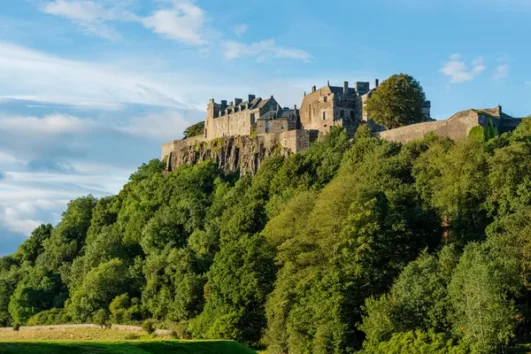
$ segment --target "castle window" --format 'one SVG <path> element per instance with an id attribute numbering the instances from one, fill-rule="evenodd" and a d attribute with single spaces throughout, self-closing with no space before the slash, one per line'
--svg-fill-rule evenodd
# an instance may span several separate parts
<path id="1" fill-rule="evenodd" d="M 324 96 L 323 98 L 323 102 L 327 102 L 327 96 Z"/>
<path id="2" fill-rule="evenodd" d="M 255 122 L 255 113 L 251 113 L 250 117 L 251 119 L 251 124 L 254 124 Z"/>
<path id="3" fill-rule="evenodd" d="M 340 114 L 340 118 L 344 118 L 344 110 L 340 110 L 339 114 L 340 112 L 339 116 Z"/>
<path id="4" fill-rule="evenodd" d="M 356 118 L 354 116 L 354 111 L 350 111 L 350 118 L 352 119 Z"/>
<path id="5" fill-rule="evenodd" d="M 323 111 L 322 115 L 322 119 L 325 120 L 326 120 L 326 111 Z"/>

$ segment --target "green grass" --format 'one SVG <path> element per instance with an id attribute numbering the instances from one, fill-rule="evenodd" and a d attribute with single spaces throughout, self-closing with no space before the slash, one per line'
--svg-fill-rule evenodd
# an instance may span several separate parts
<path id="1" fill-rule="evenodd" d="M 198 341 L 150 340 L 144 341 L 139 341 L 20 341 L 0 342 L 0 353 L 5 354 L 119 354 L 256 354 L 255 352 L 233 341 Z"/>

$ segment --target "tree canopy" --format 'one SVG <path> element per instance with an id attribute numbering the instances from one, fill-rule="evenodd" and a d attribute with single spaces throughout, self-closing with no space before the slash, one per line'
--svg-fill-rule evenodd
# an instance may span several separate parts
<path id="1" fill-rule="evenodd" d="M 366 104 L 366 109 L 369 117 L 377 123 L 389 129 L 420 122 L 425 121 L 426 119 L 423 109 L 426 99 L 425 94 L 419 82 L 409 75 L 405 74 L 396 74 L 383 81 L 379 86 L 371 95 Z"/>

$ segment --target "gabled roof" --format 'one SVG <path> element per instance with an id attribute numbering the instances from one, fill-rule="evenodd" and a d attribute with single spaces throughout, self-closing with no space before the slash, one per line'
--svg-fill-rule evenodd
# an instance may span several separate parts
<path id="1" fill-rule="evenodd" d="M 343 94 L 343 87 L 331 86 L 329 86 L 330 91 L 335 94 Z M 350 95 L 354 95 L 355 93 L 355 89 L 353 88 L 348 88 L 348 94 Z"/>
<path id="2" fill-rule="evenodd" d="M 272 99 L 273 98 L 270 98 L 263 100 L 258 104 L 258 108 L 261 108 L 268 104 Z"/>

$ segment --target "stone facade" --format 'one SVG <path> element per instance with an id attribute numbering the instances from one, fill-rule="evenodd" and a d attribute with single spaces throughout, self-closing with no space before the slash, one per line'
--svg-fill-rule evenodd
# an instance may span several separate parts
<path id="1" fill-rule="evenodd" d="M 205 128 L 204 137 L 208 139 L 222 138 L 229 136 L 250 135 L 254 124 L 261 117 L 270 112 L 276 112 L 280 110 L 280 106 L 273 96 L 267 99 L 257 98 L 253 95 L 249 95 L 247 101 L 237 98 L 227 106 L 227 101 L 223 100 L 218 104 L 212 98 L 207 107 L 207 116 L 205 122 Z"/>

